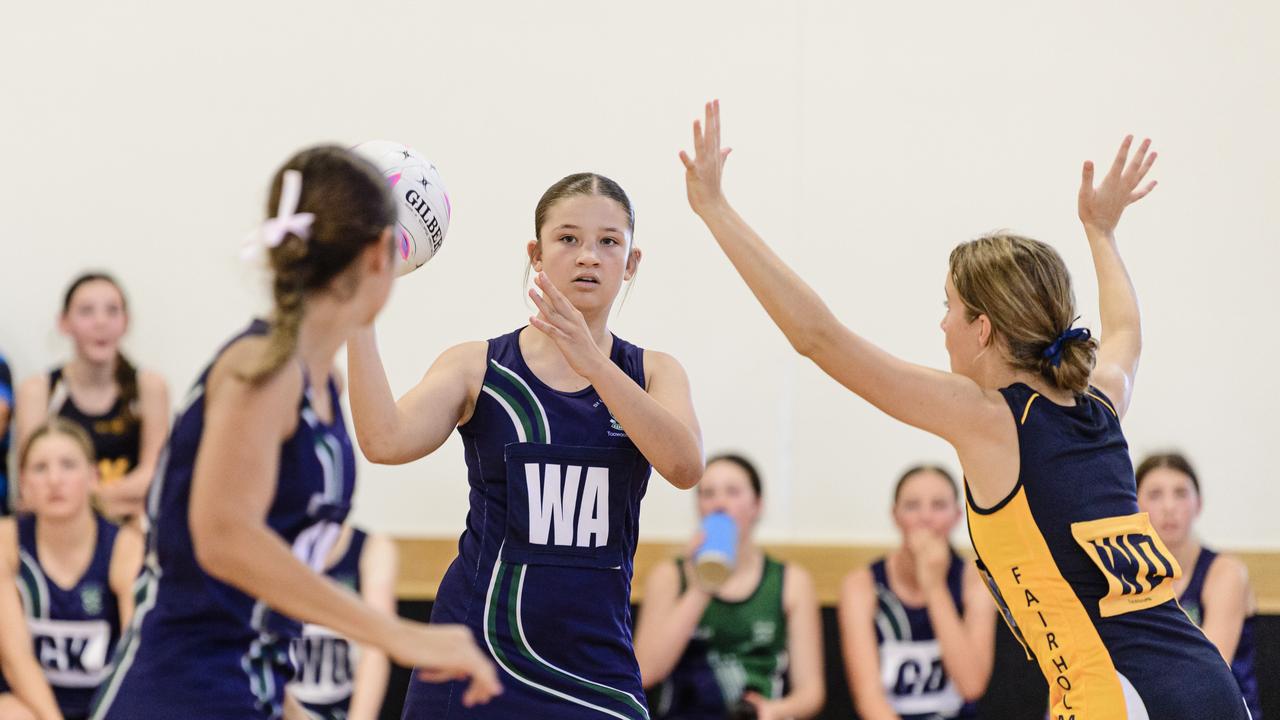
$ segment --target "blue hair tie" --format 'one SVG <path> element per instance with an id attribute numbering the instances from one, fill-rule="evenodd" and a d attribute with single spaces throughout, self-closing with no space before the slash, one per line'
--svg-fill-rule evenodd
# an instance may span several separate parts
<path id="1" fill-rule="evenodd" d="M 1062 357 L 1062 353 L 1067 343 L 1082 340 L 1088 340 L 1092 337 L 1088 328 L 1072 328 L 1068 326 L 1042 353 L 1042 357 L 1049 359 L 1054 368 L 1060 367 Z"/>

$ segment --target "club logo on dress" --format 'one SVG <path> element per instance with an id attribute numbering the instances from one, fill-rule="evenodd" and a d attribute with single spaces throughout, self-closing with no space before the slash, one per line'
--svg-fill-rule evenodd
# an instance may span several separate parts
<path id="1" fill-rule="evenodd" d="M 94 616 L 101 614 L 103 610 L 103 594 L 101 586 L 95 583 L 84 585 L 80 591 L 80 598 L 83 610 L 87 615 Z"/>

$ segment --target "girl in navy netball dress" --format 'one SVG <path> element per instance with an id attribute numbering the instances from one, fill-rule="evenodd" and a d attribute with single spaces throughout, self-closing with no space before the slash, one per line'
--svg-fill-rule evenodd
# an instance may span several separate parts
<path id="1" fill-rule="evenodd" d="M 810 287 L 783 263 L 725 200 L 720 181 L 727 150 L 720 148 L 719 103 L 707 103 L 705 126 L 695 122 L 695 158 L 682 152 L 689 202 L 791 345 L 843 385 L 897 419 L 942 437 L 955 447 L 964 470 L 970 533 L 982 573 L 1006 621 L 1040 668 L 1050 688 L 1050 717 L 1055 720 L 1244 719 L 1249 715 L 1232 674 L 1214 647 L 1177 606 L 1172 583 L 1182 572 L 1138 506 L 1133 471 L 1120 421 L 1128 409 L 1141 346 L 1138 306 L 1113 234 L 1123 210 L 1155 187 L 1141 182 L 1156 159 L 1145 141 L 1134 153 L 1126 137 L 1105 179 L 1095 188 L 1093 163 L 1084 163 L 1077 207 L 1097 272 L 1103 333 L 1100 344 L 1085 328 L 1072 328 L 1076 315 L 1070 277 L 1060 256 L 1047 244 L 1008 233 L 991 234 L 955 247 L 944 284 L 948 311 L 941 324 L 953 371 L 943 372 L 905 362 L 878 348 L 843 325 Z"/>
<path id="2" fill-rule="evenodd" d="M 505 693 L 491 704 L 468 710 L 459 702 L 461 688 L 413 682 L 407 695 L 404 717 L 452 720 L 459 718 L 643 718 L 648 716 L 630 633 L 630 592 L 640 506 L 652 467 L 677 488 L 693 487 L 703 472 L 700 436 L 684 371 L 671 356 L 634 345 L 610 333 L 607 318 L 623 282 L 635 274 L 641 255 L 633 240 L 634 218 L 629 199 L 615 182 L 587 173 L 565 177 L 545 192 L 535 211 L 535 238 L 526 246 L 538 289 L 529 293 L 539 312 L 528 326 L 485 342 L 465 343 L 446 351 L 398 404 L 392 394 L 370 330 L 348 344 L 353 419 L 362 450 L 375 462 L 404 464 L 437 449 L 457 427 L 463 441 L 470 485 L 470 506 L 457 557 L 442 579 L 432 612 L 432 622 L 464 622 L 501 668 Z"/>
<path id="3" fill-rule="evenodd" d="M 86 718 L 94 692 L 110 670 L 109 662 L 123 626 L 133 612 L 132 585 L 142 562 L 142 536 L 130 526 L 118 528 L 99 516 L 90 505 L 90 493 L 98 478 L 91 442 L 80 426 L 58 418 L 34 428 L 19 456 L 18 466 L 27 512 L 0 522 L 0 595 L 14 582 L 19 593 L 0 601 L 0 625 L 5 635 L 26 625 L 25 646 L 0 646 L 0 654 L 9 683 L 0 678 L 0 712 L 0 717 L 22 716 L 10 706 L 22 705 L 34 717 Z M 20 597 L 21 607 L 10 602 Z"/>
<path id="4" fill-rule="evenodd" d="M 293 655 L 296 674 L 288 690 L 316 720 L 372 720 L 378 717 L 387 688 L 391 668 L 384 652 L 373 646 L 360 646 L 325 626 L 306 623 L 302 635 L 293 642 Z M 384 535 L 370 533 L 348 524 L 344 526 L 326 561 L 325 574 L 339 584 L 358 594 L 371 606 L 391 615 L 396 613 L 395 583 L 398 559 L 394 540 Z"/>
<path id="5" fill-rule="evenodd" d="M 894 492 L 893 519 L 903 539 L 900 548 L 847 576 L 842 588 L 839 611 L 845 669 L 859 717 L 869 720 L 956 720 L 977 718 L 975 703 L 985 692 L 993 667 L 996 615 L 988 592 L 974 565 L 959 558 L 948 541 L 961 516 L 958 488 L 948 471 L 934 466 L 916 466 L 901 475 Z"/>
<path id="6" fill-rule="evenodd" d="M 117 666 L 96 700 L 93 718 L 277 718 L 285 713 L 285 685 L 293 674 L 289 646 L 305 622 L 319 623 L 356 641 L 381 647 L 398 662 L 423 665 L 437 678 L 473 677 L 465 699 L 480 702 L 497 690 L 496 675 L 463 628 L 433 628 L 387 616 L 322 576 L 323 564 L 347 514 L 354 483 L 355 462 L 333 375 L 333 355 L 355 328 L 370 323 L 386 301 L 392 281 L 392 240 L 395 206 L 382 177 L 372 166 L 340 147 L 320 146 L 297 153 L 274 177 L 267 207 L 272 215 L 254 241 L 269 251 L 276 311 L 271 322 L 256 321 L 226 344 L 199 378 L 181 406 L 148 506 L 150 528 L 137 611 L 118 653 Z"/>
<path id="7" fill-rule="evenodd" d="M 1201 487 L 1196 472 L 1186 457 L 1178 453 L 1161 453 L 1145 457 L 1136 470 L 1139 507 L 1150 515 L 1155 529 L 1185 572 L 1174 585 L 1181 607 L 1215 645 L 1230 665 L 1251 712 L 1253 720 L 1261 720 L 1262 716 L 1256 665 L 1256 623 L 1257 605 L 1246 567 L 1238 557 L 1217 552 L 1203 545 L 1193 528 L 1202 508 Z"/>
<path id="8" fill-rule="evenodd" d="M 17 438 L 19 447 L 27 435 L 48 417 L 61 417 L 81 425 L 92 440 L 101 478 L 95 492 L 101 512 L 116 521 L 142 516 L 147 492 L 168 432 L 169 402 L 166 381 L 156 372 L 137 368 L 119 348 L 129 324 L 128 306 L 121 285 L 111 275 L 94 271 L 78 276 L 65 291 L 58 329 L 73 342 L 73 358 L 44 375 L 30 377 L 19 386 L 16 421 Z"/>

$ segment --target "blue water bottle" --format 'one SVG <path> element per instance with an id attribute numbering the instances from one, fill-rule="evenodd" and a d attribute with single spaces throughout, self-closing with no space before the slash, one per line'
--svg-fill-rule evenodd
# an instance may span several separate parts
<path id="1" fill-rule="evenodd" d="M 714 590 L 724 583 L 732 572 L 736 564 L 737 536 L 736 522 L 725 512 L 714 512 L 703 518 L 702 525 L 705 539 L 696 552 L 694 558 L 695 569 L 700 582 L 705 589 Z"/>

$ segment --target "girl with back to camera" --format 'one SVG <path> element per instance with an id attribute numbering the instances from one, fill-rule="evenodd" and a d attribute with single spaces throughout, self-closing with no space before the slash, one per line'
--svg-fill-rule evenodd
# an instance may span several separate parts
<path id="1" fill-rule="evenodd" d="M 845 669 L 858 713 L 864 720 L 956 720 L 976 718 L 976 701 L 984 694 L 993 667 L 996 617 L 987 588 L 974 565 L 961 559 L 950 546 L 950 536 L 961 517 L 958 488 L 950 473 L 940 467 L 924 465 L 911 468 L 898 479 L 894 492 L 892 517 L 902 537 L 900 547 L 864 568 L 853 571 L 844 580 L 838 609 Z"/>
<path id="2" fill-rule="evenodd" d="M 0 645 L 0 663 L 9 682 L 0 681 L 0 720 L 61 717 L 71 720 L 86 718 L 94 692 L 109 671 L 112 652 L 133 610 L 132 586 L 142 562 L 142 536 L 132 525 L 117 527 L 97 514 L 89 501 L 98 476 L 91 439 L 80 426 L 62 418 L 54 418 L 33 429 L 19 454 L 18 467 L 27 512 L 0 521 L 0 594 L 10 595 L 0 601 L 0 635 L 15 635 L 24 646 Z"/>
<path id="3" fill-rule="evenodd" d="M 117 521 L 142 517 L 147 492 L 167 435 L 170 410 L 166 383 L 158 373 L 136 368 L 119 347 L 129 323 L 128 307 L 122 287 L 112 276 L 101 272 L 88 272 L 77 277 L 66 290 L 58 323 L 59 330 L 73 342 L 73 358 L 48 374 L 30 377 L 19 386 L 16 406 L 15 427 L 19 448 L 32 430 L 50 416 L 61 417 L 81 425 L 92 439 L 101 479 L 95 493 L 102 514 Z"/>
<path id="4" fill-rule="evenodd" d="M 1150 514 L 1151 522 L 1185 573 L 1173 584 L 1180 605 L 1218 649 L 1231 668 L 1249 707 L 1253 720 L 1261 720 L 1261 708 L 1255 662 L 1255 620 L 1257 606 L 1245 564 L 1235 556 L 1219 553 L 1203 545 L 1193 528 L 1202 508 L 1199 478 L 1187 458 L 1178 452 L 1150 455 L 1140 463 L 1136 471 L 1139 508 Z"/>
<path id="5" fill-rule="evenodd" d="M 323 625 L 353 640 L 382 648 L 397 662 L 420 665 L 435 679 L 471 677 L 463 702 L 483 702 L 499 689 L 495 673 L 463 628 L 428 627 L 386 615 L 322 575 L 324 563 L 346 517 L 354 485 L 355 459 L 343 418 L 333 368 L 334 355 L 352 331 L 373 321 L 391 290 L 395 204 L 377 169 L 341 147 L 319 146 L 298 152 L 275 174 L 269 195 L 269 215 L 255 241 L 268 253 L 273 276 L 274 315 L 270 323 L 257 320 L 218 351 L 183 402 L 150 499 L 147 553 L 134 620 L 118 651 L 117 666 L 97 697 L 93 718 L 253 718 L 304 717 L 297 703 L 285 703 L 284 686 L 293 673 L 288 647 L 305 622 Z"/>
<path id="6" fill-rule="evenodd" d="M 754 529 L 763 512 L 762 483 L 754 464 L 738 454 L 723 454 L 710 459 L 697 489 L 697 508 L 701 518 L 718 511 L 729 515 L 738 529 L 737 561 L 731 575 L 713 592 L 702 586 L 693 570 L 693 557 L 703 538 L 699 531 L 682 557 L 658 565 L 650 572 L 636 632 L 636 652 L 645 684 L 653 689 L 657 718 L 675 720 L 711 720 L 747 716 L 765 720 L 814 717 L 821 709 L 825 698 L 820 611 L 811 575 L 801 566 L 773 559 L 754 543 Z"/>
<path id="7" fill-rule="evenodd" d="M 525 247 L 538 287 L 528 293 L 539 311 L 527 326 L 491 340 L 463 343 L 444 352 L 415 387 L 396 402 L 383 369 L 372 329 L 362 330 L 347 344 L 352 410 L 359 445 L 374 463 L 407 463 L 435 451 L 457 427 L 463 442 L 470 486 L 470 507 L 456 557 L 441 582 L 432 613 L 433 622 L 464 622 L 503 670 L 505 693 L 488 706 L 468 709 L 458 703 L 458 688 L 412 682 L 406 699 L 405 718 L 646 718 L 647 710 L 631 639 L 630 588 L 640 506 L 652 467 L 677 488 L 692 488 L 703 472 L 701 441 L 685 372 L 672 356 L 628 343 L 610 332 L 607 320 L 622 284 L 636 273 L 642 254 L 633 241 L 634 215 L 629 198 L 616 182 L 590 172 L 561 178 L 544 193 L 534 212 L 535 237 Z"/>
<path id="8" fill-rule="evenodd" d="M 1042 242 L 1004 232 L 960 244 L 952 251 L 944 284 L 948 310 L 941 323 L 952 372 L 937 371 L 898 359 L 851 331 L 733 210 L 720 188 L 727 149 L 721 149 L 719 104 L 707 103 L 704 123 L 694 123 L 694 157 L 682 152 L 689 202 L 791 345 L 842 384 L 893 417 L 946 439 L 956 450 L 964 470 L 969 525 L 980 568 L 1006 620 L 1047 679 L 1051 719 L 1246 719 L 1249 714 L 1233 677 L 1218 652 L 1177 606 L 1172 585 L 1182 571 L 1138 507 L 1133 470 L 1119 421 L 1128 409 L 1141 346 L 1138 305 L 1113 233 L 1123 211 L 1155 186 L 1141 183 L 1155 160 L 1146 140 L 1131 154 L 1131 138 L 1126 138 L 1101 184 L 1095 188 L 1093 163 L 1084 163 L 1077 205 L 1098 278 L 1102 325 L 1101 342 L 1073 325 L 1076 315 L 1070 277 L 1057 251 Z"/>

